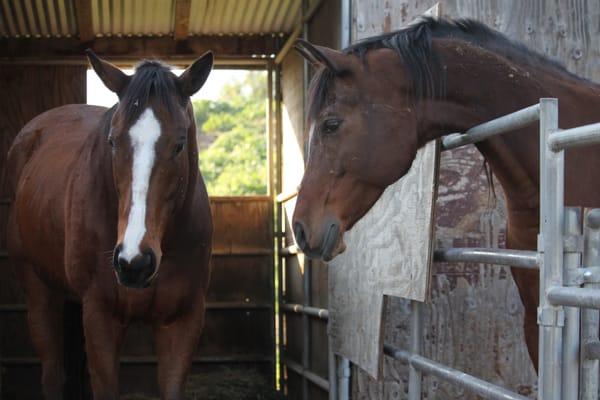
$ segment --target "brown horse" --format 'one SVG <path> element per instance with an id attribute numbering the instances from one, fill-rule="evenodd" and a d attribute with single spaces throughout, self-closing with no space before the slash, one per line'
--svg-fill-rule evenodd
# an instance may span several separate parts
<path id="1" fill-rule="evenodd" d="M 197 59 L 179 78 L 158 61 L 143 61 L 131 77 L 88 51 L 89 61 L 106 86 L 118 95 L 120 102 L 110 109 L 85 105 L 68 105 L 45 112 L 28 123 L 17 136 L 9 152 L 7 174 L 13 201 L 8 227 L 8 249 L 26 293 L 30 334 L 42 362 L 42 384 L 46 399 L 61 399 L 64 381 L 62 316 L 64 300 L 75 300 L 82 303 L 86 352 L 94 399 L 118 399 L 118 382 L 119 352 L 125 330 L 132 319 L 151 323 L 154 329 L 160 391 L 162 399 L 183 399 L 183 386 L 203 324 L 212 236 L 212 223 L 207 192 L 199 171 L 194 117 L 189 97 L 201 88 L 211 71 L 214 56 L 210 52 Z"/>
<path id="2" fill-rule="evenodd" d="M 475 125 L 536 103 L 543 97 L 558 97 L 561 129 L 595 122 L 600 119 L 600 86 L 569 73 L 562 66 L 515 43 L 480 23 L 468 20 L 450 21 L 425 19 L 409 28 L 360 42 L 341 52 L 303 42 L 298 43 L 298 50 L 318 68 L 311 83 L 308 122 L 311 131 L 308 162 L 299 193 L 293 221 L 293 227 L 298 245 L 309 255 L 330 259 L 343 250 L 343 233 L 352 227 L 373 205 L 386 187 L 404 175 L 410 167 L 418 148 L 430 141 L 452 132 L 462 132 Z M 493 170 L 505 192 L 508 211 L 507 246 L 516 249 L 535 249 L 539 218 L 539 134 L 536 125 L 483 141 L 476 145 Z M 600 169 L 599 146 L 567 150 L 565 200 L 567 205 L 600 207 L 600 189 L 592 172 Z M 530 357 L 537 364 L 538 338 L 536 314 L 539 292 L 538 272 L 513 268 L 512 272 L 525 308 L 524 329 Z"/>

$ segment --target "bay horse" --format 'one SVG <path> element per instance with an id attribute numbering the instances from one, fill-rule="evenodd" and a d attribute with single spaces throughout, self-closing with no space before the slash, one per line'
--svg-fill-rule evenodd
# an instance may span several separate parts
<path id="1" fill-rule="evenodd" d="M 82 303 L 85 344 L 93 398 L 97 400 L 117 399 L 119 395 L 118 378 L 120 348 L 128 323 L 139 319 L 153 326 L 158 364 L 158 381 L 162 399 L 183 399 L 183 387 L 203 325 L 213 227 L 206 188 L 199 170 L 195 123 L 190 96 L 202 87 L 212 69 L 213 55 L 209 52 L 200 57 L 178 77 L 159 61 L 142 61 L 131 76 L 88 51 L 89 62 L 107 88 L 118 94 L 119 102 L 111 108 L 83 105 L 68 105 L 50 110 L 34 118 L 17 135 L 8 153 L 7 186 L 13 201 L 8 222 L 8 250 L 25 292 L 31 338 L 42 363 L 42 385 L 46 400 L 62 399 L 64 376 L 62 307 L 67 299 Z"/>
<path id="2" fill-rule="evenodd" d="M 373 205 L 387 186 L 398 180 L 409 170 L 418 149 L 426 143 L 453 132 L 463 132 L 476 125 L 536 103 L 543 97 L 558 97 L 561 129 L 596 122 L 600 119 L 600 85 L 571 74 L 563 67 L 473 20 L 440 20 L 426 18 L 405 29 L 364 40 L 340 52 L 299 40 L 296 49 L 317 68 L 310 85 L 307 123 L 310 139 L 306 169 L 299 191 L 292 224 L 298 245 L 307 255 L 328 260 L 344 250 L 343 233 L 351 228 Z M 491 167 L 505 192 L 508 218 L 505 244 L 510 248 L 535 250 L 539 223 L 539 135 L 537 126 L 533 125 L 475 144 Z M 573 149 L 566 152 L 565 205 L 600 207 L 600 189 L 592 172 L 600 170 L 600 146 Z M 524 328 L 529 355 L 536 367 L 538 358 L 537 310 L 539 291 L 538 271 L 512 268 L 512 273 L 525 309 Z"/>

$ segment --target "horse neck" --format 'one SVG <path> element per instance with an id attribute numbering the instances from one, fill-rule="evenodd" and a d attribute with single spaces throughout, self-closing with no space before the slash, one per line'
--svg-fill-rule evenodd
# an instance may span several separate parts
<path id="1" fill-rule="evenodd" d="M 421 112 L 419 143 L 423 144 L 428 141 L 455 132 L 463 132 L 476 125 L 534 104 L 544 97 L 554 97 L 559 99 L 559 118 L 561 129 L 594 122 L 600 119 L 600 86 L 572 76 L 552 65 L 534 65 L 516 62 L 484 49 L 461 42 L 447 40 L 435 44 L 440 52 L 446 71 L 446 94 L 444 100 L 426 100 Z M 537 123 L 526 128 L 497 136 L 479 143 L 477 147 L 491 167 L 506 193 L 508 207 L 537 209 L 539 186 L 539 134 Z"/>
<path id="2" fill-rule="evenodd" d="M 198 146 L 196 138 L 196 127 L 194 122 L 193 122 L 188 130 L 187 134 L 188 164 L 189 162 L 188 171 L 188 179 L 187 192 L 185 198 L 184 206 L 193 200 L 194 192 L 196 188 L 199 177 L 199 161 Z M 188 104 L 186 111 L 191 121 L 194 121 L 193 109 L 190 101 Z"/>
<path id="3" fill-rule="evenodd" d="M 165 236 L 163 240 L 163 245 L 167 248 L 175 245 L 180 242 L 179 236 L 182 232 L 181 227 L 190 221 L 190 213 L 196 211 L 194 205 L 199 187 L 198 183 L 201 179 L 199 168 L 199 162 L 198 147 L 196 137 L 196 126 L 193 122 L 187 133 L 188 168 L 187 185 L 187 189 L 182 202 L 173 219 L 166 229 Z M 193 108 L 189 102 L 187 108 L 188 117 L 194 122 Z"/>
<path id="4" fill-rule="evenodd" d="M 108 142 L 108 138 L 110 127 L 110 122 L 115 111 L 116 107 L 111 107 L 102 117 L 96 131 L 88 137 L 86 146 L 87 152 L 85 156 L 86 167 L 96 181 L 93 190 L 97 192 L 104 191 L 103 196 L 93 196 L 99 199 L 111 199 L 110 203 L 116 205 L 109 210 L 116 216 L 118 206 L 117 205 L 118 197 L 114 183 L 111 150 Z"/>

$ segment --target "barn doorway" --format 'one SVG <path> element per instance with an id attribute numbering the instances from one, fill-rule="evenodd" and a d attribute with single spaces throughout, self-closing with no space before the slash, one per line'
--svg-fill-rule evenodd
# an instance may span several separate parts
<path id="1" fill-rule="evenodd" d="M 210 196 L 239 196 L 268 195 L 269 190 L 268 173 L 268 126 L 267 122 L 268 88 L 267 72 L 264 68 L 248 69 L 223 67 L 213 70 L 205 85 L 191 98 L 195 116 L 200 157 L 200 167 Z M 86 95 L 88 104 L 110 107 L 118 101 L 117 96 L 105 87 L 93 70 L 88 69 L 86 76 Z M 177 76 L 183 72 L 183 68 L 174 68 L 173 71 Z M 128 74 L 133 74 L 134 69 L 128 67 L 123 70 Z"/>

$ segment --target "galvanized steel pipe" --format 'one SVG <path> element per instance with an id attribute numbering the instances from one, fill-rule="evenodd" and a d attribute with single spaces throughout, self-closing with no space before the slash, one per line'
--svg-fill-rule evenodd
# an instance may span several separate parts
<path id="1" fill-rule="evenodd" d="M 521 128 L 534 122 L 539 120 L 539 113 L 540 105 L 536 104 L 476 126 L 463 133 L 456 133 L 445 136 L 442 140 L 442 150 L 447 150 L 474 143 L 484 140 L 492 136 Z"/>
<path id="2" fill-rule="evenodd" d="M 325 379 L 314 373 L 304 368 L 299 364 L 285 357 L 284 361 L 287 368 L 295 372 L 308 381 L 312 382 L 314 384 L 327 392 L 329 389 L 329 382 Z"/>
<path id="3" fill-rule="evenodd" d="M 411 322 L 410 349 L 413 354 L 421 354 L 423 330 L 422 305 L 419 301 L 411 300 Z M 413 366 L 409 364 L 409 377 L 408 400 L 421 400 L 422 390 L 422 373 Z"/>
<path id="4" fill-rule="evenodd" d="M 599 329 L 600 315 L 599 310 L 589 309 L 581 309 L 581 341 L 583 349 L 580 356 L 581 376 L 580 400 L 598 400 L 599 384 L 598 386 L 600 347 L 598 329 Z M 584 219 L 584 242 L 583 265 L 590 266 L 600 266 L 600 209 L 594 209 L 587 212 Z M 584 283 L 584 288 L 591 288 L 600 289 L 600 283 Z"/>
<path id="5" fill-rule="evenodd" d="M 493 264 L 502 265 L 525 268 L 538 269 L 539 259 L 538 253 L 534 251 L 501 249 L 477 248 L 451 248 L 447 249 L 439 249 L 434 252 L 434 262 L 472 262 Z"/>
<path id="6" fill-rule="evenodd" d="M 583 288 L 573 287 L 553 287 L 548 290 L 547 295 L 548 300 L 552 305 L 559 306 L 567 306 L 600 309 L 600 289 Z"/>
<path id="7" fill-rule="evenodd" d="M 480 379 L 455 369 L 445 366 L 427 358 L 394 348 L 394 347 L 387 344 L 384 347 L 384 353 L 389 356 L 397 360 L 405 362 L 411 366 L 423 372 L 465 389 L 484 398 L 492 400 L 528 400 L 528 398 L 512 392 L 506 389 Z"/>
<path id="8" fill-rule="evenodd" d="M 580 348 L 580 309 L 576 307 L 565 307 L 564 311 L 565 317 L 565 324 L 563 330 L 563 358 L 562 379 L 563 383 L 562 390 L 562 399 L 577 399 L 579 394 L 579 370 Z M 581 222 L 581 213 L 579 208 L 570 207 L 565 209 L 564 220 L 564 234 L 571 236 L 580 236 L 582 231 Z M 570 272 L 576 272 L 581 266 L 581 252 L 564 252 L 563 263 L 563 267 L 566 274 Z"/>
<path id="9" fill-rule="evenodd" d="M 583 146 L 596 144 L 600 144 L 600 123 L 596 123 L 594 124 L 586 125 L 564 130 L 558 131 L 550 136 L 548 140 L 548 144 L 553 151 L 558 151 L 573 147 Z"/>
<path id="10" fill-rule="evenodd" d="M 548 137 L 558 129 L 558 99 L 544 98 L 540 101 L 540 237 L 541 241 L 539 245 L 543 254 L 542 267 L 540 273 L 540 303 L 538 311 L 539 339 L 539 398 L 545 400 L 561 400 L 562 392 L 562 344 L 564 313 L 561 305 L 551 303 L 548 288 L 569 289 L 563 287 L 563 272 L 564 170 L 564 154 L 551 151 L 547 145 Z"/>
<path id="11" fill-rule="evenodd" d="M 339 400 L 346 400 L 350 399 L 350 363 L 351 362 L 347 359 L 339 356 L 338 379 L 338 390 Z"/>
<path id="12" fill-rule="evenodd" d="M 330 382 L 329 389 L 329 397 L 328 395 L 329 400 L 338 400 L 338 388 L 336 368 L 337 361 L 336 359 L 337 357 L 332 350 L 331 340 L 331 336 L 328 336 L 328 381 Z"/>
<path id="13" fill-rule="evenodd" d="M 308 315 L 315 317 L 320 319 L 327 320 L 329 315 L 327 309 L 323 309 L 315 307 L 305 306 L 299 304 L 285 303 L 281 305 L 282 310 L 289 312 Z"/>

